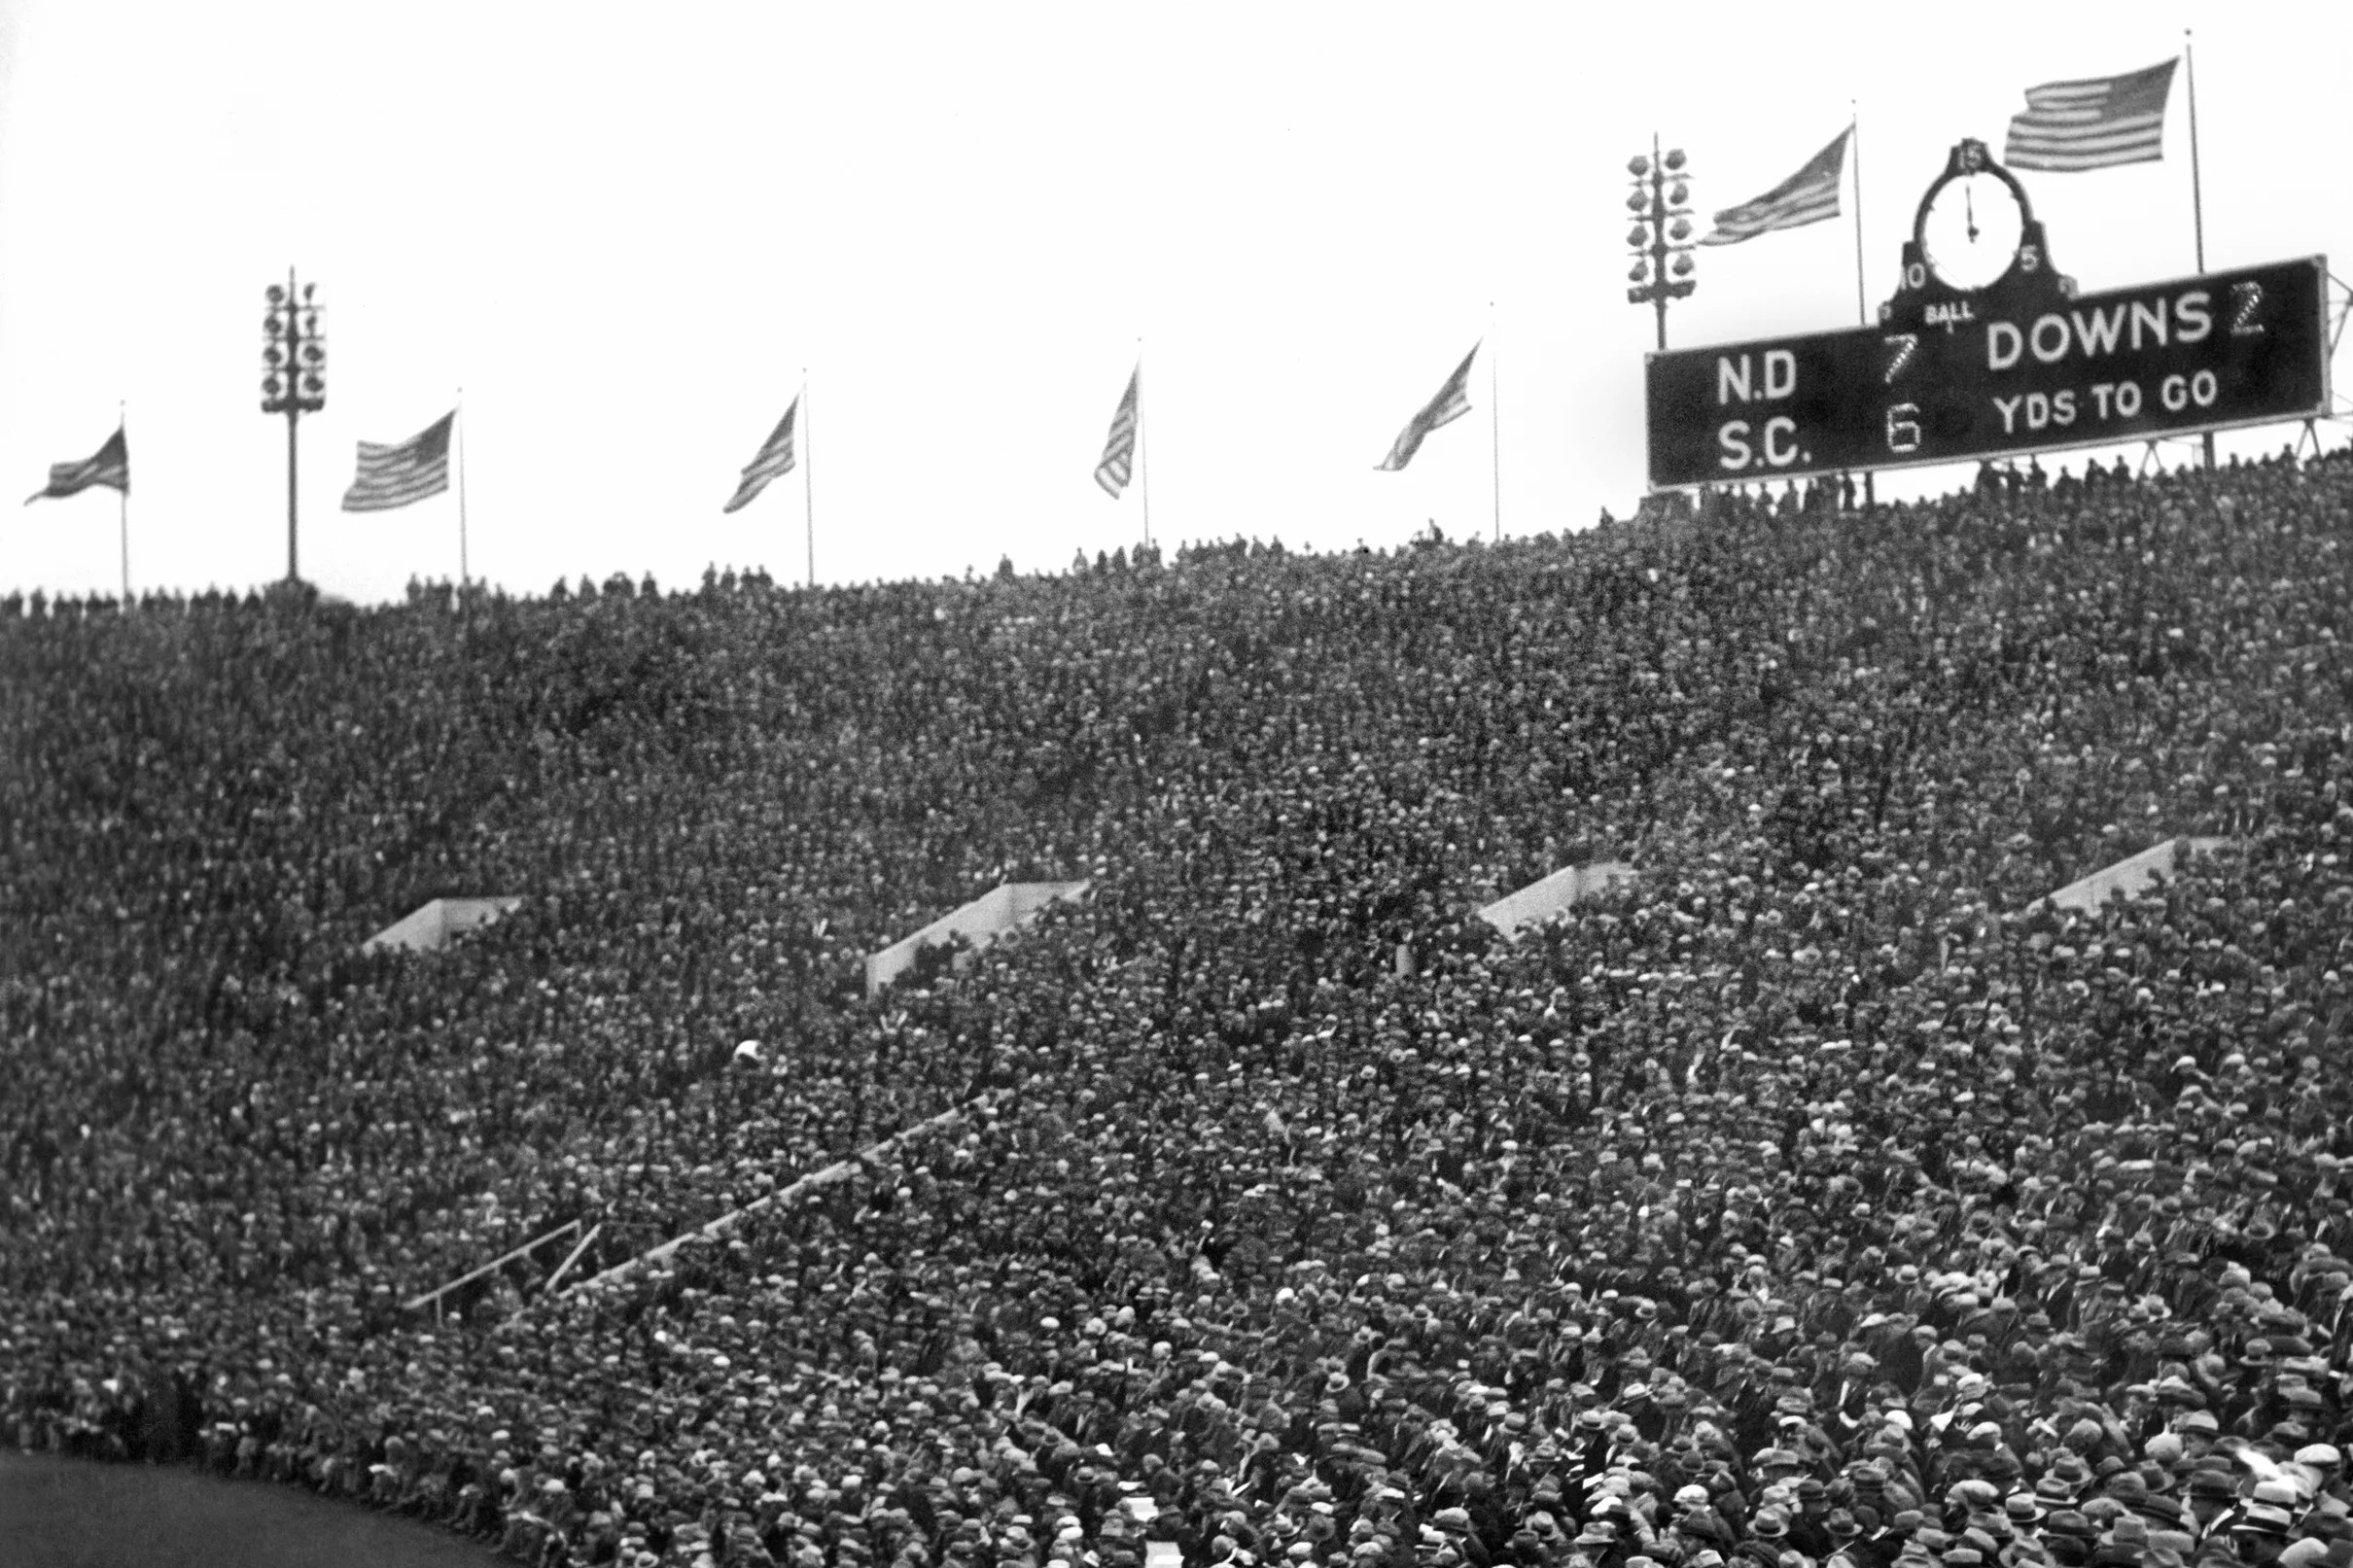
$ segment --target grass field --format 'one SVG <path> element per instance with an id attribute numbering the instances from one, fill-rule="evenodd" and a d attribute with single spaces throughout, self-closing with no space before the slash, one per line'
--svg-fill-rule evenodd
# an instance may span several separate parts
<path id="1" fill-rule="evenodd" d="M 290 1486 L 223 1481 L 181 1468 L 116 1465 L 0 1453 L 0 1563 L 9 1568 L 489 1568 L 507 1561 L 480 1545 L 416 1521 L 324 1500 Z"/>

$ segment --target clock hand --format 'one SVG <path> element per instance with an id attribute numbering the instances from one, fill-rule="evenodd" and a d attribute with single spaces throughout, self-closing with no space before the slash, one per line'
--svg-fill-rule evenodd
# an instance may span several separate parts
<path id="1" fill-rule="evenodd" d="M 1974 202 L 1973 192 L 1968 186 L 1964 186 L 1965 208 L 1967 219 L 1967 234 L 1970 241 L 1975 242 L 1979 237 L 1980 231 L 1974 219 Z"/>

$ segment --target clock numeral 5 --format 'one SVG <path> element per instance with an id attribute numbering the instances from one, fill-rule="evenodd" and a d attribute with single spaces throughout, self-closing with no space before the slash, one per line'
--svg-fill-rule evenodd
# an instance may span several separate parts
<path id="1" fill-rule="evenodd" d="M 1888 448 L 1892 453 L 1907 454 L 1917 450 L 1921 443 L 1921 432 L 1915 417 L 1919 411 L 1916 403 L 1905 402 L 1888 406 L 1885 417 L 1885 433 Z"/>

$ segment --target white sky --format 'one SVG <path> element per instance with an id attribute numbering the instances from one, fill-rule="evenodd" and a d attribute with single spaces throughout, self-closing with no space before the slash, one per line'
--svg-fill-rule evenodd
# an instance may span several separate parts
<path id="1" fill-rule="evenodd" d="M 1483 333 L 1499 353 L 1503 530 L 1583 528 L 1604 505 L 1623 515 L 1642 485 L 1640 377 L 1652 315 L 1625 301 L 1626 160 L 1658 131 L 1689 152 L 1702 214 L 1754 196 L 1791 173 L 1859 108 L 1869 298 L 1883 298 L 1917 198 L 1961 135 L 1999 144 L 2030 83 L 2147 66 L 2195 39 L 2210 266 L 2353 250 L 2353 201 L 2335 162 L 2353 56 L 2353 5 L 2009 4 L 1916 6 L 1215 5 L 307 4 L 0 0 L 0 585 L 111 591 L 119 575 L 114 493 L 18 506 L 55 462 L 89 455 L 128 401 L 133 584 L 255 584 L 285 571 L 285 422 L 258 410 L 263 288 L 295 264 L 329 308 L 330 405 L 300 436 L 303 575 L 361 601 L 458 571 L 455 496 L 387 514 L 339 513 L 357 440 L 405 438 L 466 393 L 464 451 L 474 571 L 522 592 L 620 569 L 685 587 L 711 562 L 803 575 L 800 474 L 730 517 L 719 507 L 809 369 L 819 577 L 831 581 L 1062 566 L 1141 535 L 1140 492 L 1112 504 L 1090 475 L 1141 336 L 1153 533 L 1165 542 L 1247 534 L 1327 547 L 1399 542 L 1433 517 L 1454 537 L 1490 526 L 1492 413 L 1487 364 L 1472 378 L 1473 415 L 1434 435 L 1405 473 L 1373 471 L 1398 429 Z M 2193 271 L 2187 85 L 2176 80 L 2162 164 L 2027 180 L 2059 266 L 2093 291 Z M 1669 315 L 1673 345 L 1844 327 L 1855 321 L 1853 218 L 1700 254 L 1699 293 Z M 1881 491 L 1952 483 L 1933 470 Z"/>

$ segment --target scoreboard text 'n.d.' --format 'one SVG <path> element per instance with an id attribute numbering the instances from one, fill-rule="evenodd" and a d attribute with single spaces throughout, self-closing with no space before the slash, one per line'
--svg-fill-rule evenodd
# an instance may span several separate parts
<path id="1" fill-rule="evenodd" d="M 2081 296 L 2054 267 L 2021 186 L 1976 142 L 1963 142 L 1922 201 L 1896 296 L 1880 308 L 1879 327 L 1653 354 L 1645 362 L 1649 477 L 1654 490 L 1990 458 L 2317 417 L 2330 409 L 2326 260 L 2314 257 Z"/>

